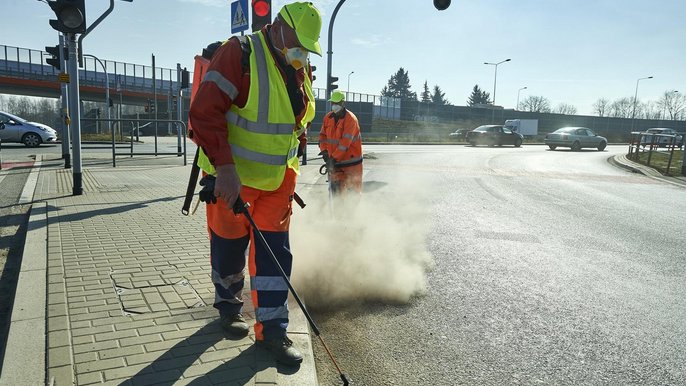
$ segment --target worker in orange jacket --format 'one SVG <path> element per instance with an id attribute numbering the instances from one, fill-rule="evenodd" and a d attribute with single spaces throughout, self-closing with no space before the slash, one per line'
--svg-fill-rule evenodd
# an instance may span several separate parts
<path id="1" fill-rule="evenodd" d="M 340 91 L 334 91 L 329 100 L 331 104 L 331 111 L 324 116 L 319 138 L 320 153 L 325 161 L 330 167 L 328 171 L 333 194 L 343 194 L 353 192 L 360 194 L 362 190 L 363 158 L 359 123 L 357 117 L 345 107 L 345 95 Z"/>

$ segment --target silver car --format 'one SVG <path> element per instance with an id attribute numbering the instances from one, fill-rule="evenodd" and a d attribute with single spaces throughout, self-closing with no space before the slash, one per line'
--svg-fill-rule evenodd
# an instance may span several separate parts
<path id="1" fill-rule="evenodd" d="M 648 128 L 641 136 L 640 144 L 643 146 L 654 144 L 661 147 L 665 147 L 672 144 L 675 146 L 680 148 L 683 144 L 683 136 L 674 130 L 670 128 Z"/>
<path id="2" fill-rule="evenodd" d="M 57 139 L 56 131 L 50 127 L 41 123 L 31 122 L 12 114 L 0 111 L 0 140 L 7 142 L 22 143 L 28 147 L 37 147 L 44 143 L 54 143 Z"/>
<path id="3" fill-rule="evenodd" d="M 603 151 L 607 145 L 607 138 L 597 135 L 590 129 L 583 127 L 563 127 L 545 136 L 544 142 L 551 150 L 555 150 L 558 147 L 570 147 L 572 151 L 578 151 L 583 148 L 595 148 L 599 151 Z"/>

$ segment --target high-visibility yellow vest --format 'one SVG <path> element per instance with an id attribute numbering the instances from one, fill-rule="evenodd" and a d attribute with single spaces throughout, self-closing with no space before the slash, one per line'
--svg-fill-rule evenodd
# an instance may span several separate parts
<path id="1" fill-rule="evenodd" d="M 250 86 L 247 103 L 241 109 L 234 104 L 226 114 L 228 133 L 228 139 L 236 169 L 242 185 L 266 191 L 276 190 L 282 183 L 287 166 L 299 173 L 299 165 L 297 154 L 299 143 L 298 138 L 315 116 L 315 103 L 309 74 L 310 68 L 306 67 L 304 89 L 309 101 L 304 115 L 300 122 L 296 123 L 286 85 L 270 52 L 263 35 L 260 31 L 249 36 L 251 49 L 250 60 Z M 206 155 L 200 150 L 198 166 L 208 174 L 215 175 L 215 170 Z"/>

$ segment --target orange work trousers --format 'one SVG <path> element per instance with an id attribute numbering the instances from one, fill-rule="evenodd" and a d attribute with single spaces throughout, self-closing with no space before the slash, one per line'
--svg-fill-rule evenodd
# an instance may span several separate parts
<path id="1" fill-rule="evenodd" d="M 243 274 L 245 266 L 245 252 L 248 245 L 248 264 L 251 288 L 251 295 L 255 311 L 256 322 L 254 327 L 257 340 L 273 339 L 285 336 L 288 323 L 288 287 L 268 251 L 257 238 L 244 215 L 235 215 L 229 205 L 221 199 L 217 199 L 217 204 L 207 204 L 207 221 L 210 238 L 210 254 L 212 266 L 212 279 L 215 286 L 215 306 L 221 314 L 241 313 L 242 306 Z M 240 194 L 243 201 L 250 204 L 248 210 L 286 274 L 290 278 L 292 263 L 288 233 L 296 179 L 296 172 L 288 167 L 281 185 L 276 191 L 265 191 L 243 186 Z"/>
<path id="2" fill-rule="evenodd" d="M 358 194 L 362 192 L 362 182 L 363 168 L 362 163 L 345 167 L 335 167 L 333 172 L 330 177 L 332 190 L 334 194 L 344 194 L 352 192 L 358 193 Z"/>

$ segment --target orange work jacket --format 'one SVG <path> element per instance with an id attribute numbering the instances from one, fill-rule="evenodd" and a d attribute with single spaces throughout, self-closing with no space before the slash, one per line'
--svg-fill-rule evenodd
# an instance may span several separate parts
<path id="1" fill-rule="evenodd" d="M 334 117 L 334 113 L 330 112 L 325 115 L 319 137 L 319 147 L 321 151 L 326 150 L 330 156 L 335 160 L 335 167 L 343 167 L 355 165 L 362 162 L 362 151 L 360 130 L 357 117 L 350 111 L 346 109 L 343 116 L 336 121 Z"/>

